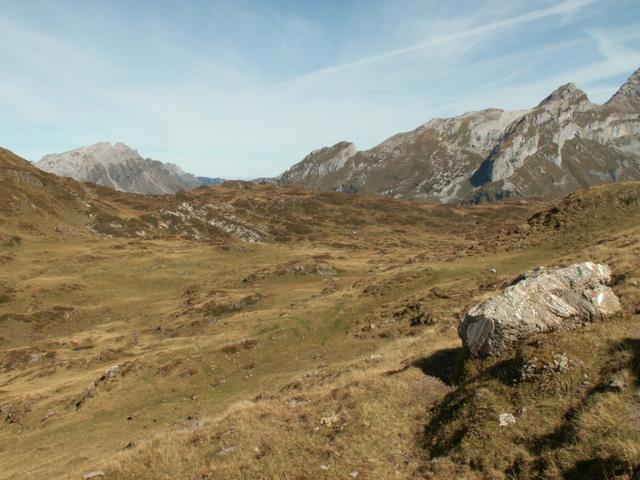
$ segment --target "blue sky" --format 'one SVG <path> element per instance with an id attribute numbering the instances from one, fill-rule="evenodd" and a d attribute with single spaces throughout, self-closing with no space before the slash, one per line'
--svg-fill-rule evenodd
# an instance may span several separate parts
<path id="1" fill-rule="evenodd" d="M 412 129 L 434 117 L 451 116 L 487 107 L 510 109 L 532 107 L 560 84 L 572 81 L 588 93 L 592 101 L 605 102 L 640 63 L 640 0 L 476 0 L 443 2 L 434 0 L 237 0 L 229 1 L 161 0 L 57 1 L 0 0 L 0 144 L 33 161 L 47 153 L 59 152 L 101 141 L 121 141 L 139 150 L 143 156 L 173 162 L 199 175 L 245 178 L 277 175 L 315 148 L 345 140 L 353 141 L 362 149 L 371 147 L 395 133 Z"/>

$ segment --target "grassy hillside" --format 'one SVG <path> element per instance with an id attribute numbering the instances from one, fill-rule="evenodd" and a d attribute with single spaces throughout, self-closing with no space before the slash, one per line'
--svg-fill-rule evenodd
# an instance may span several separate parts
<path id="1" fill-rule="evenodd" d="M 0 196 L 11 200 L 12 208 L 0 211 L 0 465 L 0 479 L 80 478 L 85 472 L 102 469 L 107 479 L 348 478 L 627 478 L 640 463 L 639 328 L 640 184 L 606 185 L 574 194 L 558 204 L 512 203 L 464 207 L 435 206 L 337 194 L 315 194 L 296 189 L 238 183 L 170 196 L 148 197 L 120 193 L 45 175 L 3 151 Z M 610 263 L 625 313 L 582 330 L 542 336 L 497 360 L 465 360 L 455 328 L 468 307 L 504 288 L 518 273 L 538 265 L 560 265 L 587 259 Z M 516 414 L 516 425 L 499 428 L 497 415 L 506 411 Z"/>

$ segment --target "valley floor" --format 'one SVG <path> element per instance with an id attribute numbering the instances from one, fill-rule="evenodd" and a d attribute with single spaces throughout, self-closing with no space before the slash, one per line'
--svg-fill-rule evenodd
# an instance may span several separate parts
<path id="1" fill-rule="evenodd" d="M 308 241 L 254 244 L 237 241 L 213 244 L 169 238 L 156 240 L 74 236 L 5 238 L 0 258 L 0 479 L 80 478 L 89 471 L 102 470 L 106 479 L 276 479 L 555 478 L 627 478 L 640 463 L 640 396 L 638 392 L 640 353 L 640 189 L 635 186 L 604 188 L 554 211 L 537 204 L 470 207 L 457 213 L 463 216 L 484 210 L 480 220 L 473 216 L 464 234 L 451 230 L 448 222 L 418 228 L 411 222 L 378 233 L 354 227 L 351 242 Z M 464 360 L 456 325 L 467 308 L 499 291 L 521 272 L 539 265 L 561 265 L 588 260 L 606 262 L 615 270 L 614 288 L 625 306 L 624 315 L 580 330 L 550 334 L 498 360 Z M 569 367 L 531 382 L 520 381 L 521 366 L 532 360 L 543 362 L 560 354 L 567 356 Z M 501 429 L 496 418 L 502 411 L 519 412 L 516 425 Z M 637 195 L 631 204 L 616 204 L 625 188 Z M 616 378 L 625 387 L 609 388 Z M 545 213 L 527 221 L 539 209 Z"/>

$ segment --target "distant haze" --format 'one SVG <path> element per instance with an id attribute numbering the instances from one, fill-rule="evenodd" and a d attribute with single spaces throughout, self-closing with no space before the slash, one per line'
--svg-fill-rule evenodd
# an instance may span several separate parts
<path id="1" fill-rule="evenodd" d="M 352 0 L 313 2 L 238 0 L 229 1 L 129 2 L 120 0 L 105 2 L 3 0 L 0 21 L 0 144 L 31 160 L 102 141 L 123 142 L 138 150 L 142 156 L 170 162 L 203 177 L 246 178 L 277 176 L 313 149 L 344 140 L 352 141 L 363 150 L 399 131 L 409 130 L 430 119 L 488 107 L 516 109 L 532 106 L 562 83 L 574 82 L 595 102 L 606 101 L 640 63 L 640 3 L 636 0 L 484 1 Z"/>

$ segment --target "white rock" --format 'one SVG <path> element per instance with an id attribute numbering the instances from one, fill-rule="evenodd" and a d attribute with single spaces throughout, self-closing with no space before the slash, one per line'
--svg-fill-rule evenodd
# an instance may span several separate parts
<path id="1" fill-rule="evenodd" d="M 544 268 L 523 274 L 518 281 L 498 295 L 474 307 L 467 312 L 458 329 L 459 335 L 467 352 L 474 356 L 497 356 L 534 334 L 569 328 L 575 328 L 589 322 L 608 317 L 622 309 L 619 300 L 607 284 L 610 280 L 611 272 L 608 266 L 589 262 L 547 272 Z"/>
<path id="2" fill-rule="evenodd" d="M 83 480 L 87 480 L 105 476 L 105 475 L 104 471 L 100 470 L 96 470 L 84 474 L 83 476 Z"/>
<path id="3" fill-rule="evenodd" d="M 514 415 L 510 413 L 501 413 L 498 418 L 500 427 L 505 427 L 516 423 L 516 419 Z"/>

